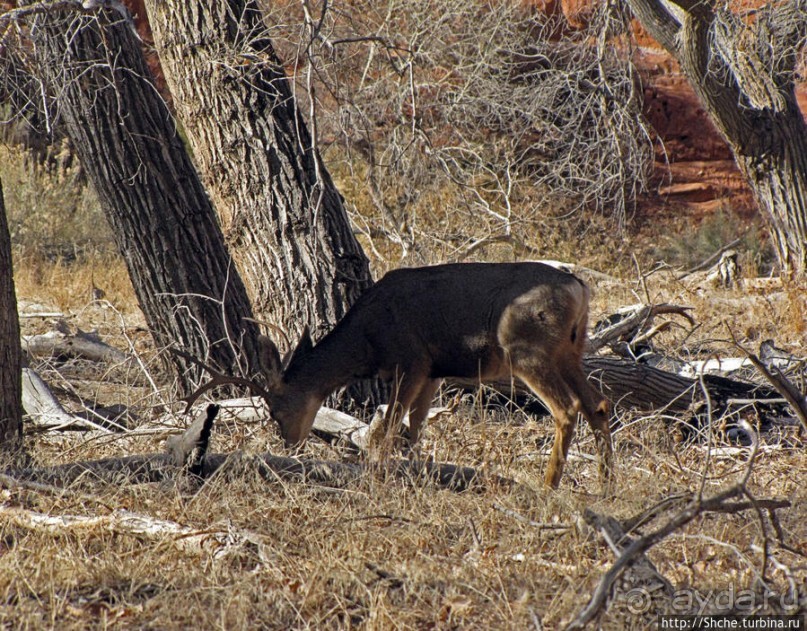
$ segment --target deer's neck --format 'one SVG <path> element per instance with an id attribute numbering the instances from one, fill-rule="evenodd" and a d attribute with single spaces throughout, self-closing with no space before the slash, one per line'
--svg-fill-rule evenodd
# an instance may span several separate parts
<path id="1" fill-rule="evenodd" d="M 372 371 L 369 359 L 361 344 L 342 327 L 338 326 L 323 339 L 297 363 L 289 367 L 287 374 L 287 383 L 297 384 L 309 392 L 315 392 L 323 399 L 336 389 L 345 385 L 357 378 L 365 376 Z"/>

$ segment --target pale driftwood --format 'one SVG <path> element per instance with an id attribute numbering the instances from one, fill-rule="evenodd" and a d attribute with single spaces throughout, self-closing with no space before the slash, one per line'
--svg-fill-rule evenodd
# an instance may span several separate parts
<path id="1" fill-rule="evenodd" d="M 117 364 L 122 364 L 130 361 L 130 356 L 123 352 L 103 342 L 94 334 L 79 330 L 75 333 L 68 332 L 66 326 L 60 326 L 60 328 L 41 335 L 23 336 L 21 342 L 23 350 L 30 355 L 41 357 L 66 357 L 87 359 L 93 361 Z"/>
<path id="2" fill-rule="evenodd" d="M 704 360 L 696 360 L 684 361 L 667 357 L 659 357 L 655 356 L 648 357 L 648 363 L 668 372 L 672 372 L 680 376 L 692 379 L 698 378 L 702 374 L 718 375 L 728 377 L 734 373 L 752 368 L 752 362 L 746 358 L 734 357 L 727 357 L 723 358 L 715 357 Z"/>
<path id="3" fill-rule="evenodd" d="M 314 421 L 313 430 L 318 435 L 346 443 L 361 451 L 366 450 L 370 425 L 349 414 L 324 406 L 317 413 Z M 215 403 L 221 408 L 220 417 L 228 416 L 239 422 L 264 422 L 270 419 L 270 411 L 261 397 L 245 397 L 231 399 L 219 400 Z M 427 420 L 447 412 L 447 408 L 437 407 L 428 409 Z M 388 405 L 382 404 L 375 410 L 374 419 L 383 417 Z M 403 424 L 408 427 L 408 414 L 404 419 Z M 204 417 L 204 410 L 196 412 Z M 198 406 L 194 406 L 192 410 L 197 410 Z"/>
<path id="4" fill-rule="evenodd" d="M 689 378 L 696 378 L 703 374 L 712 374 L 729 377 L 736 373 L 742 371 L 748 373 L 757 366 L 750 357 L 711 357 L 705 360 L 692 360 L 686 361 L 667 357 L 654 353 L 643 355 L 644 361 L 658 368 Z M 766 368 L 772 371 L 793 371 L 804 370 L 805 361 L 781 349 L 776 348 L 771 340 L 765 340 L 760 345 L 760 352 L 757 359 L 763 363 Z M 744 354 L 749 352 L 742 348 Z"/>
<path id="5" fill-rule="evenodd" d="M 335 487 L 344 487 L 375 471 L 403 479 L 428 481 L 439 487 L 455 491 L 464 491 L 486 482 L 512 486 L 512 481 L 495 476 L 486 475 L 473 468 L 449 464 L 403 460 L 397 460 L 371 465 L 314 460 L 281 456 L 266 453 L 250 457 L 239 454 L 208 454 L 203 461 L 197 475 L 205 480 L 215 474 L 227 464 L 252 465 L 261 477 L 269 481 L 284 480 Z M 73 463 L 47 468 L 7 470 L 5 474 L 13 478 L 64 487 L 79 481 L 96 481 L 111 484 L 127 483 L 131 484 L 160 482 L 175 479 L 178 469 L 174 464 L 174 456 L 167 454 L 147 454 Z"/>
<path id="6" fill-rule="evenodd" d="M 325 435 L 335 440 L 343 441 L 361 450 L 366 449 L 366 436 L 369 425 L 346 413 L 323 406 L 317 413 L 312 430 L 321 435 Z M 240 423 L 248 423 L 265 422 L 271 419 L 271 413 L 263 398 L 256 396 L 219 400 L 215 403 L 221 408 L 220 417 L 228 420 L 232 419 Z M 194 405 L 192 409 L 198 414 L 204 415 L 205 411 L 199 411 L 199 406 Z M 166 421 L 175 417 L 166 417 Z"/>
<path id="7" fill-rule="evenodd" d="M 58 318 L 64 318 L 66 314 L 56 311 L 51 312 L 39 312 L 19 313 L 18 316 L 21 319 L 43 318 L 47 319 Z"/>
<path id="8" fill-rule="evenodd" d="M 229 527 L 215 529 L 207 528 L 200 530 L 181 525 L 173 521 L 163 520 L 119 508 L 110 514 L 97 516 L 69 515 L 51 515 L 29 510 L 14 506 L 0 505 L 0 515 L 7 521 L 19 527 L 56 534 L 63 534 L 69 531 L 98 532 L 112 532 L 125 534 L 161 543 L 167 543 L 180 551 L 192 554 L 202 554 L 217 562 L 258 543 L 257 535 Z"/>
<path id="9" fill-rule="evenodd" d="M 28 419 L 35 426 L 45 429 L 57 429 L 80 428 L 110 432 L 108 428 L 84 418 L 70 414 L 62 406 L 39 375 L 32 369 L 25 366 L 22 370 L 22 403 Z"/>
<path id="10" fill-rule="evenodd" d="M 333 439 L 347 443 L 360 450 L 366 450 L 367 445 L 369 425 L 350 415 L 340 411 L 322 406 L 314 419 L 313 431 L 318 434 L 324 434 Z"/>

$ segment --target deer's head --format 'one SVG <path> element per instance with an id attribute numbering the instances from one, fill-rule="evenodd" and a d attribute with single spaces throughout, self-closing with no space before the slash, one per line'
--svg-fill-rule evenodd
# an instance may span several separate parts
<path id="1" fill-rule="evenodd" d="M 268 336 L 260 335 L 258 340 L 261 364 L 266 380 L 266 391 L 264 395 L 272 416 L 278 423 L 281 435 L 287 447 L 301 444 L 308 436 L 323 398 L 314 384 L 309 384 L 303 379 L 294 379 L 295 369 L 304 363 L 306 357 L 314 346 L 307 326 L 296 347 L 282 359 L 276 345 Z"/>

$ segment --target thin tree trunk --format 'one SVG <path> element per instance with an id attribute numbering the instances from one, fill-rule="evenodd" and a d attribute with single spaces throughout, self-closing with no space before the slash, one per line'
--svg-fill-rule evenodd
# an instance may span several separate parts
<path id="1" fill-rule="evenodd" d="M 264 26 L 262 12 L 253 0 L 178 0 L 174 2 L 146 1 L 150 22 L 166 79 L 201 172 L 219 213 L 226 238 L 251 293 L 257 315 L 296 337 L 307 324 L 315 340 L 327 333 L 371 282 L 368 261 L 353 234 L 342 201 L 322 161 Z M 353 398 L 372 395 L 373 389 L 366 384 L 364 395 L 357 389 Z"/>
<path id="2" fill-rule="evenodd" d="M 98 196 L 126 264 L 142 309 L 158 349 L 177 344 L 190 353 L 231 372 L 251 372 L 257 368 L 257 326 L 243 319 L 252 315 L 245 287 L 230 259 L 215 214 L 163 100 L 159 97 L 130 24 L 115 10 L 59 10 L 37 15 L 31 32 L 38 54 L 38 67 L 33 69 L 56 97 L 69 137 Z M 197 368 L 172 355 L 164 354 L 175 366 L 182 390 L 190 391 L 200 379 Z"/>
<path id="3" fill-rule="evenodd" d="M 17 303 L 14 285 L 10 238 L 2 189 L 0 182 L 0 449 L 7 451 L 15 451 L 22 446 L 22 398 L 21 375 L 22 365 L 19 322 L 17 310 Z"/>

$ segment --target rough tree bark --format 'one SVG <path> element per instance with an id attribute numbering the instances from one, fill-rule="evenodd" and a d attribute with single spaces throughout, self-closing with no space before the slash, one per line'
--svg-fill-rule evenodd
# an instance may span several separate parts
<path id="1" fill-rule="evenodd" d="M 29 69 L 55 98 L 71 141 L 103 207 L 129 271 L 140 305 L 158 348 L 178 344 L 188 352 L 231 372 L 249 372 L 257 369 L 257 326 L 243 320 L 252 314 L 246 290 L 228 254 L 217 218 L 163 100 L 157 93 L 130 23 L 114 10 L 82 10 L 62 4 L 61 8 L 33 14 L 30 32 L 36 53 L 36 66 Z M 197 368 L 168 353 L 165 360 L 174 362 L 182 391 L 190 391 L 201 379 Z"/>
<path id="2" fill-rule="evenodd" d="M 633 12 L 647 30 L 678 62 L 715 125 L 726 140 L 761 209 L 766 212 L 780 263 L 785 273 L 807 274 L 807 126 L 796 102 L 794 83 L 799 48 L 804 46 L 807 29 L 807 1 L 798 0 L 770 3 L 746 20 L 740 14 L 712 1 L 694 0 L 628 0 Z"/>
<path id="3" fill-rule="evenodd" d="M 259 317 L 295 335 L 307 324 L 316 340 L 331 329 L 365 288 L 372 283 L 367 259 L 352 232 L 341 198 L 321 159 L 293 95 L 289 81 L 268 37 L 259 6 L 251 0 L 183 0 L 172 2 L 145 1 L 163 70 L 196 160 L 220 216 L 227 241 L 250 290 L 254 307 Z"/>
<path id="4" fill-rule="evenodd" d="M 22 446 L 22 406 L 20 330 L 17 309 L 17 304 L 12 271 L 11 245 L 3 196 L 2 183 L 0 183 L 0 449 L 15 451 Z"/>

